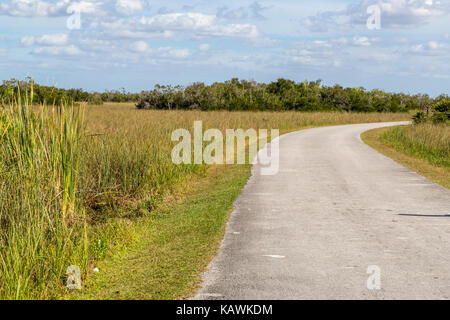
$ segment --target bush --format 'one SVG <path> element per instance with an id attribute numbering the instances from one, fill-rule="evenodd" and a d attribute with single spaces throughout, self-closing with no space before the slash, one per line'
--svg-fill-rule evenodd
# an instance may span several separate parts
<path id="1" fill-rule="evenodd" d="M 433 111 L 434 111 L 432 116 L 431 119 L 433 123 L 450 123 L 450 99 L 446 98 L 443 99 L 435 103 L 432 107 Z"/>
<path id="2" fill-rule="evenodd" d="M 92 105 L 102 105 L 103 103 L 103 101 L 100 95 L 98 94 L 94 94 L 88 99 L 88 103 Z"/>
<path id="3" fill-rule="evenodd" d="M 431 106 L 431 115 L 428 115 L 421 111 L 417 112 L 412 118 L 414 124 L 426 123 L 426 122 L 430 121 L 435 124 L 450 124 L 450 99 L 445 97 L 446 98 L 438 98 L 438 101 Z"/>
<path id="4" fill-rule="evenodd" d="M 447 115 L 448 114 L 446 114 L 442 112 L 435 112 L 432 116 L 431 118 L 432 122 L 436 124 L 441 123 L 445 123 L 449 122 L 450 124 L 450 121 Z"/>
<path id="5" fill-rule="evenodd" d="M 415 124 L 417 124 L 426 122 L 427 118 L 425 113 L 421 111 L 419 111 L 412 117 L 414 125 Z"/>
<path id="6" fill-rule="evenodd" d="M 436 112 L 443 113 L 450 112 L 450 99 L 444 99 L 437 102 L 433 105 L 433 110 Z"/>

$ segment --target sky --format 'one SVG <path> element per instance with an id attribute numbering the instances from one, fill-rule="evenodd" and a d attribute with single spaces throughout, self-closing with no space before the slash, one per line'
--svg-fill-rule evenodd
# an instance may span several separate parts
<path id="1" fill-rule="evenodd" d="M 69 88 L 103 91 L 123 88 L 135 92 L 152 89 L 155 84 L 187 85 L 199 81 L 209 83 L 228 80 L 234 77 L 268 83 L 282 77 L 298 81 L 322 79 L 325 85 L 339 85 L 408 93 L 450 94 L 450 0 L 302 0 L 252 1 L 118 0 L 0 0 L 0 79 L 23 79 L 30 75 L 40 84 Z"/>

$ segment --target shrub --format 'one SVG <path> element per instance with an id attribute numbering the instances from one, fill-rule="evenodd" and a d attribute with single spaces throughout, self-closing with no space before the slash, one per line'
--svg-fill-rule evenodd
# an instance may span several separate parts
<path id="1" fill-rule="evenodd" d="M 431 115 L 426 114 L 422 111 L 417 112 L 412 118 L 414 124 L 426 123 L 426 122 L 430 121 L 435 124 L 443 123 L 444 124 L 450 124 L 450 99 L 446 98 L 437 99 L 440 99 L 431 106 Z"/>
<path id="2" fill-rule="evenodd" d="M 431 119 L 433 123 L 450 123 L 450 99 L 446 98 L 443 99 L 435 103 L 432 107 L 433 111 L 434 111 L 432 116 Z"/>
<path id="3" fill-rule="evenodd" d="M 450 122 L 450 121 L 446 113 L 442 112 L 435 112 L 431 117 L 432 122 L 436 124 L 441 123 L 445 123 Z"/>
<path id="4" fill-rule="evenodd" d="M 436 112 L 443 113 L 450 112 L 450 99 L 444 99 L 437 102 L 433 105 L 433 110 Z"/>
<path id="5" fill-rule="evenodd" d="M 412 117 L 414 124 L 417 124 L 426 122 L 427 118 L 425 113 L 421 111 L 419 111 Z"/>

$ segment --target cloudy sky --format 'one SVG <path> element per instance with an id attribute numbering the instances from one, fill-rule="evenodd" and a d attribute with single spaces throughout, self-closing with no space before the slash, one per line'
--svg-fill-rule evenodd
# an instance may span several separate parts
<path id="1" fill-rule="evenodd" d="M 144 0 L 0 0 L 0 79 L 34 77 L 39 83 L 61 87 L 78 87 L 90 90 L 118 89 L 123 88 L 133 91 L 153 88 L 155 84 L 188 84 L 195 81 L 222 81 L 235 77 L 260 81 L 271 81 L 283 76 L 297 81 L 322 79 L 326 85 L 338 84 L 414 93 L 421 92 L 433 95 L 450 92 L 450 0 L 294 0 L 262 1 L 228 0 L 224 1 Z M 380 24 L 378 29 L 375 18 L 378 12 Z"/>

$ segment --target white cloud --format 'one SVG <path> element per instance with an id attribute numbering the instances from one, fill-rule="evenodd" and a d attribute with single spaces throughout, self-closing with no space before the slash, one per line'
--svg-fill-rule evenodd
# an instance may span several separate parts
<path id="1" fill-rule="evenodd" d="M 53 46 L 60 46 L 66 44 L 68 41 L 68 35 L 66 34 L 46 34 L 48 35 L 43 35 L 40 37 L 26 36 L 21 38 L 21 43 L 26 46 L 30 46 L 34 44 Z"/>
<path id="2" fill-rule="evenodd" d="M 65 46 L 45 47 L 41 47 L 37 48 L 32 51 L 33 54 L 42 55 L 64 56 L 75 56 L 82 55 L 83 51 L 78 48 L 77 46 L 73 45 L 68 45 L 70 46 Z"/>
<path id="3" fill-rule="evenodd" d="M 133 43 L 132 42 L 131 48 L 133 51 L 140 52 L 144 52 L 150 49 L 147 43 L 143 41 L 138 41 Z"/>
<path id="4" fill-rule="evenodd" d="M 316 40 L 307 45 L 310 47 L 325 49 L 342 49 L 353 46 L 358 47 L 368 47 L 375 43 L 381 40 L 378 38 L 371 38 L 364 36 L 355 36 L 352 38 L 343 37 L 327 40 Z"/>
<path id="5" fill-rule="evenodd" d="M 423 55 L 449 55 L 450 46 L 449 45 L 444 43 L 440 43 L 436 41 L 429 41 L 429 42 L 413 46 L 410 51 L 412 53 Z"/>
<path id="6" fill-rule="evenodd" d="M 160 58 L 170 58 L 181 59 L 189 57 L 191 55 L 191 51 L 188 49 L 182 49 L 170 47 L 165 47 L 153 48 L 149 46 L 146 42 L 142 41 L 136 41 L 131 44 L 130 50 L 135 53 L 142 54 L 147 57 Z"/>
<path id="7" fill-rule="evenodd" d="M 35 41 L 35 38 L 31 36 L 24 36 L 26 37 L 22 37 L 21 40 L 22 45 L 29 46 L 33 45 Z"/>
<path id="8" fill-rule="evenodd" d="M 35 0 L 12 0 L 8 2 L 0 4 L 0 15 L 23 17 L 49 17 L 66 16 L 74 12 L 78 12 L 88 14 L 99 14 L 102 12 L 101 8 L 105 3 L 98 0 L 85 1 L 85 0 L 80 1 L 62 0 L 55 1 Z"/>
<path id="9" fill-rule="evenodd" d="M 440 46 L 437 42 L 433 41 L 430 41 L 428 44 L 428 47 L 429 45 L 430 49 L 435 50 L 439 48 Z"/>
<path id="10" fill-rule="evenodd" d="M 285 53 L 287 60 L 296 64 L 301 64 L 306 65 L 312 67 L 321 67 L 328 66 L 339 65 L 336 58 L 337 57 L 337 53 L 342 51 L 340 48 L 342 44 L 341 42 L 333 41 L 316 40 L 311 42 L 305 41 L 299 41 L 293 43 L 294 48 L 285 51 Z M 344 40 L 347 42 L 347 39 Z"/>
<path id="11" fill-rule="evenodd" d="M 121 43 L 117 41 L 97 39 L 93 38 L 79 37 L 74 40 L 79 47 L 83 50 L 87 51 L 100 52 L 104 53 L 116 51 L 120 45 Z"/>
<path id="12" fill-rule="evenodd" d="M 349 4 L 345 9 L 339 10 L 319 12 L 314 16 L 310 16 L 302 20 L 303 25 L 312 31 L 317 32 L 325 32 L 331 30 L 349 30 L 356 25 L 365 26 L 368 18 L 367 8 L 372 5 L 377 5 L 381 11 L 381 28 L 388 28 L 415 27 L 422 25 L 431 21 L 432 19 L 450 14 L 450 7 L 448 3 L 443 1 L 415 0 L 363 0 L 356 3 Z"/>
<path id="13" fill-rule="evenodd" d="M 78 13 L 91 14 L 98 13 L 96 14 L 101 13 L 101 11 L 100 7 L 101 7 L 103 3 L 99 2 L 91 1 L 82 1 L 78 2 L 72 2 L 67 8 L 66 12 L 70 14 L 75 12 Z"/>
<path id="14" fill-rule="evenodd" d="M 260 34 L 256 26 L 249 24 L 227 24 L 222 22 L 216 16 L 190 12 L 188 13 L 179 13 L 161 14 L 148 18 L 144 17 L 140 19 L 141 26 L 145 28 L 145 30 L 154 32 L 163 30 L 168 31 L 188 33 L 196 37 L 206 37 L 210 36 L 225 37 L 252 38 L 256 38 L 260 36 Z"/>
<path id="15" fill-rule="evenodd" d="M 353 68 L 372 65 L 377 65 L 377 63 L 384 63 L 387 61 L 393 61 L 395 52 L 399 51 L 397 49 L 393 50 L 386 48 L 386 43 L 381 42 L 379 38 L 363 36 L 356 36 L 352 37 L 342 37 L 325 40 L 301 41 L 291 42 L 292 48 L 285 51 L 285 59 L 295 64 L 300 64 L 309 67 L 329 67 L 338 68 L 351 66 Z"/>
<path id="16" fill-rule="evenodd" d="M 211 46 L 208 44 L 200 44 L 198 48 L 200 49 L 198 50 L 205 52 L 210 50 Z"/>
<path id="17" fill-rule="evenodd" d="M 141 11 L 145 8 L 146 4 L 147 3 L 141 0 L 117 0 L 115 5 L 115 9 L 118 13 L 126 15 L 131 15 L 137 12 Z"/>
<path id="18" fill-rule="evenodd" d="M 351 40 L 353 40 L 353 44 L 359 46 L 370 46 L 371 44 L 368 37 L 355 37 Z"/>
<path id="19" fill-rule="evenodd" d="M 257 19 L 263 20 L 266 19 L 262 14 L 263 11 L 268 9 L 268 7 L 265 7 L 255 1 L 251 5 L 247 6 L 242 6 L 238 8 L 234 9 L 230 9 L 225 6 L 218 8 L 216 15 L 219 18 L 230 20 Z"/>
<path id="20" fill-rule="evenodd" d="M 409 0 L 388 0 L 386 1 L 379 1 L 378 3 L 381 9 L 382 19 L 383 26 L 387 27 L 412 26 L 419 25 L 429 20 L 443 15 L 447 13 L 445 7 L 440 6 L 437 0 L 435 3 L 424 0 L 417 0 L 413 1 Z"/>
<path id="21" fill-rule="evenodd" d="M 158 14 L 153 16 L 133 17 L 128 17 L 108 20 L 104 19 L 96 23 L 91 23 L 90 28 L 95 30 L 93 32 L 105 35 L 115 38 L 129 38 L 138 40 L 156 38 L 164 39 L 171 38 L 186 40 L 215 37 L 232 38 L 248 39 L 253 42 L 264 39 L 255 25 L 249 24 L 235 24 L 228 23 L 212 15 L 208 15 L 201 13 L 171 13 L 167 14 Z"/>
<path id="22" fill-rule="evenodd" d="M 189 57 L 191 54 L 190 50 L 188 49 L 180 49 L 168 47 L 164 47 L 162 48 L 158 48 L 157 52 L 161 57 L 176 58 L 180 59 Z"/>
<path id="23" fill-rule="evenodd" d="M 114 21 L 103 21 L 97 24 L 92 24 L 91 27 L 96 29 L 98 29 L 94 31 L 101 34 L 103 33 L 113 38 L 143 39 L 150 39 L 155 38 L 164 39 L 171 38 L 175 37 L 176 33 L 170 30 L 164 30 L 160 29 L 148 30 L 142 24 L 140 21 L 133 18 L 128 18 L 126 19 L 118 19 Z"/>
<path id="24" fill-rule="evenodd" d="M 8 3 L 4 3 L 0 4 L 0 15 L 5 15 L 22 17 L 45 16 L 52 16 L 61 15 L 65 13 L 66 8 L 69 3 L 69 0 L 62 0 L 55 3 L 54 2 L 37 0 L 12 0 Z"/>

